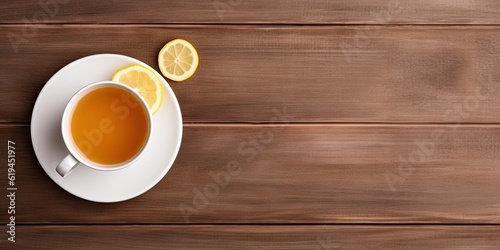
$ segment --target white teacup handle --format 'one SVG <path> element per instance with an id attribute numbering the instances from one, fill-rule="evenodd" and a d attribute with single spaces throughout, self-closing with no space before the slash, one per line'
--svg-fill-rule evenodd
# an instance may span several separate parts
<path id="1" fill-rule="evenodd" d="M 69 154 L 60 162 L 56 168 L 56 172 L 63 177 L 64 177 L 74 170 L 78 165 L 80 163 L 70 154 Z"/>

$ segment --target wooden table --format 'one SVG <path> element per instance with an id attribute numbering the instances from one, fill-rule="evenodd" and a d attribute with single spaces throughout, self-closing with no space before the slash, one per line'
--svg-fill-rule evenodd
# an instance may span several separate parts
<path id="1" fill-rule="evenodd" d="M 500 2 L 495 0 L 458 1 L 438 0 L 407 1 L 403 0 L 349 1 L 303 0 L 126 1 L 4 0 L 0 5 L 0 157 L 1 161 L 0 190 L 0 249 L 156 249 L 500 249 Z M 184 137 L 177 160 L 163 180 L 145 194 L 126 202 L 103 204 L 82 200 L 64 191 L 47 176 L 37 161 L 30 139 L 30 115 L 37 96 L 49 77 L 69 62 L 91 54 L 114 53 L 135 57 L 158 69 L 156 55 L 165 43 L 177 37 L 191 42 L 199 51 L 200 65 L 193 78 L 181 83 L 169 82 L 179 100 L 184 120 Z M 16 243 L 7 241 L 9 199 L 7 195 L 7 142 L 16 142 Z M 227 185 L 216 182 L 212 176 L 223 172 L 231 175 Z M 218 192 L 206 191 L 216 185 Z"/>

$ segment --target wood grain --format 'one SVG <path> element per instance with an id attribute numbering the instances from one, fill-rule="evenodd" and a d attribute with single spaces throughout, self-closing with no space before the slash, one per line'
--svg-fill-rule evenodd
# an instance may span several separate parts
<path id="1" fill-rule="evenodd" d="M 412 250 L 423 249 L 500 249 L 500 228 L 496 226 L 477 227 L 473 226 L 372 226 L 216 226 L 136 226 L 18 226 L 18 235 L 15 243 L 6 242 L 10 249 L 115 249 L 264 249 L 402 249 Z"/>
<path id="2" fill-rule="evenodd" d="M 167 41 L 180 37 L 190 40 L 199 52 L 201 63 L 195 75 L 184 83 L 170 83 L 180 102 L 185 122 L 270 122 L 276 110 L 286 108 L 292 116 L 289 121 L 294 122 L 456 123 L 500 123 L 500 59 L 500 31 L 495 27 L 480 26 L 468 27 L 442 27 L 318 26 L 196 26 L 190 25 L 160 26 L 78 25 L 22 26 L 0 26 L 0 37 L 6 37 L 10 34 L 22 35 L 26 27 L 36 29 L 36 35 L 18 46 L 17 54 L 7 39 L 0 41 L 1 67 L 6 72 L 0 75 L 0 80 L 3 84 L 0 89 L 0 122 L 25 122 L 29 120 L 36 97 L 47 80 L 58 70 L 70 62 L 84 56 L 101 53 L 116 53 L 132 56 L 157 68 L 157 53 Z M 368 32 L 370 36 L 358 37 L 359 32 Z"/>
<path id="3" fill-rule="evenodd" d="M 7 0 L 2 2 L 0 13 L 2 23 L 23 23 L 23 17 L 32 22 L 43 23 L 260 23 L 277 23 L 288 24 L 292 23 L 325 24 L 432 24 L 500 24 L 500 2 L 493 0 L 458 1 L 440 0 L 424 0 L 420 1 L 402 0 L 367 0 L 345 1 L 305 0 L 289 1 L 285 0 L 265 1 L 224 0 L 202 1 L 189 0 L 181 1 L 164 1 L 160 0 L 146 1 L 135 1 L 131 0 L 121 1 L 80 1 L 58 0 L 36 1 L 38 0 L 23 1 Z M 46 3 L 62 3 L 44 8 L 39 2 Z"/>
<path id="4" fill-rule="evenodd" d="M 17 223 L 30 223 L 229 223 L 234 224 L 263 223 L 270 224 L 309 223 L 314 224 L 337 223 L 500 223 L 499 168 L 500 125 L 437 126 L 391 125 L 186 125 L 182 145 L 175 164 L 163 180 L 147 193 L 128 201 L 114 204 L 102 204 L 85 201 L 66 192 L 55 184 L 44 172 L 37 162 L 30 143 L 28 127 L 4 126 L 0 129 L 1 145 L 8 139 L 15 141 L 17 146 Z M 6 181 L 0 181 L 0 197 L 5 197 Z M 212 176 L 222 174 L 228 176 L 218 183 Z M 7 207 L 6 199 L 0 199 L 0 207 Z M 5 159 L 5 147 L 1 146 L 1 157 Z M 239 164 L 229 172 L 227 165 Z M 387 183 L 386 175 L 396 181 Z M 408 160 L 412 165 L 399 165 Z M 6 217 L 0 217 L 0 222 L 5 223 Z M 440 139 L 432 144 L 433 138 Z"/>
<path id="5" fill-rule="evenodd" d="M 134 1 L 4 0 L 0 6 L 0 69 L 0 166 L 5 165 L 7 140 L 16 142 L 16 243 L 6 242 L 5 229 L 0 235 L 0 249 L 410 249 L 500 249 L 500 94 L 500 2 L 495 0 L 454 1 L 444 0 L 359 0 L 355 1 L 289 0 Z M 63 66 L 83 56 L 101 53 L 123 54 L 142 60 L 157 69 L 156 56 L 162 45 L 175 38 L 184 38 L 193 43 L 200 55 L 201 63 L 195 75 L 184 83 L 170 83 L 179 100 L 183 113 L 184 135 L 180 153 L 173 167 L 161 182 L 145 194 L 126 202 L 107 204 L 85 201 L 66 192 L 49 178 L 38 163 L 31 144 L 29 121 L 36 97 L 48 79 Z M 8 207 L 6 175 L 0 177 L 0 208 Z M 9 216 L 0 216 L 0 224 L 6 225 Z"/>

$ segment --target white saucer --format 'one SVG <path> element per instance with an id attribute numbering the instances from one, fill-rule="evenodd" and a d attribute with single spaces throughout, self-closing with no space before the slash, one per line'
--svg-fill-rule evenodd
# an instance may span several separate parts
<path id="1" fill-rule="evenodd" d="M 180 108 L 174 93 L 162 76 L 146 64 L 136 59 L 122 55 L 110 54 L 99 54 L 82 58 L 67 65 L 56 73 L 46 84 L 40 93 L 34 107 L 31 122 L 31 133 L 34 150 L 41 165 L 50 178 L 64 189 L 74 195 L 87 200 L 98 202 L 117 202 L 133 198 L 147 191 L 159 182 L 166 174 L 174 162 L 181 144 L 182 134 L 182 118 Z M 70 99 L 78 90 L 91 83 L 111 79 L 115 71 L 130 64 L 140 64 L 149 68 L 156 73 L 163 83 L 164 95 L 161 107 L 153 117 L 154 130 L 149 143 L 143 156 L 131 166 L 121 170 L 113 171 L 100 171 L 81 165 L 69 175 L 63 178 L 56 173 L 55 169 L 58 163 L 69 153 L 63 141 L 61 133 L 61 123 L 62 115 L 66 105 Z"/>

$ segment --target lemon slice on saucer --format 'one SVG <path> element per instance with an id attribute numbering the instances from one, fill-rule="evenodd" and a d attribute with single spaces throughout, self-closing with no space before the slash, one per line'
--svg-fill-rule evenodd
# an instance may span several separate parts
<path id="1" fill-rule="evenodd" d="M 197 52 L 191 44 L 185 40 L 181 39 L 176 39 L 169 42 L 163 47 L 159 53 L 158 57 L 158 61 L 159 67 L 163 75 L 168 78 L 175 81 L 183 81 L 191 77 L 195 72 L 198 66 L 199 60 Z"/>
<path id="2" fill-rule="evenodd" d="M 125 67 L 117 71 L 111 79 L 129 86 L 135 90 L 145 99 L 148 104 L 152 114 L 157 112 L 162 102 L 163 96 L 163 90 L 162 85 L 160 80 L 154 72 L 147 68 L 141 65 L 136 64 Z"/>

